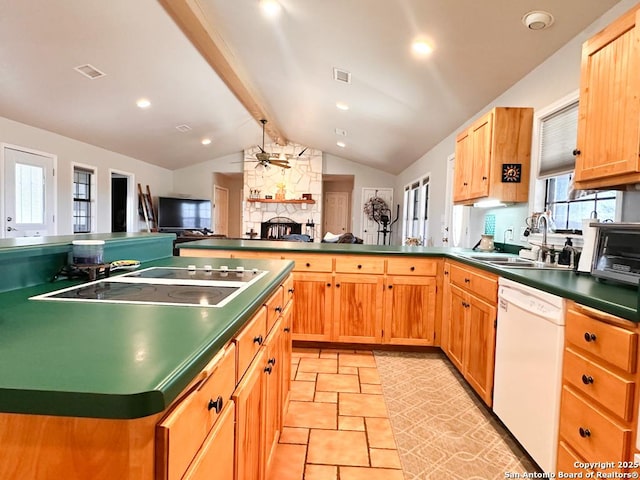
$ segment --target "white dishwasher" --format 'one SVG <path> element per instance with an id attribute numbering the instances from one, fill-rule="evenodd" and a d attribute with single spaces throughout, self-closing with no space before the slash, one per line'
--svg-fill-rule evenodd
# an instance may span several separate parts
<path id="1" fill-rule="evenodd" d="M 540 467 L 546 472 L 554 472 L 556 467 L 565 318 L 565 302 L 562 298 L 500 277 L 499 282 L 493 408 L 495 413 Z"/>

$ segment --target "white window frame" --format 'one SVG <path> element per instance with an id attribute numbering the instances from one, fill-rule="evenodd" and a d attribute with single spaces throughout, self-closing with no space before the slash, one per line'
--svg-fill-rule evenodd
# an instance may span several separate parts
<path id="1" fill-rule="evenodd" d="M 430 211 L 430 205 L 428 192 L 430 191 L 430 173 L 406 184 L 403 191 L 403 199 L 404 203 L 402 233 L 403 231 L 403 244 L 408 237 L 419 237 L 421 245 L 427 245 L 430 231 L 429 225 Z M 414 206 L 417 202 L 418 208 L 417 225 L 414 230 L 415 211 Z M 416 192 L 418 196 L 418 202 L 410 201 L 412 191 Z"/>
<path id="2" fill-rule="evenodd" d="M 71 222 L 71 230 L 75 235 L 74 228 L 74 216 L 73 212 L 74 206 L 74 194 L 75 172 L 78 169 L 91 172 L 91 194 L 90 203 L 91 207 L 90 226 L 90 232 L 85 232 L 79 233 L 97 233 L 98 191 L 98 171 L 96 166 L 74 162 L 72 162 L 71 165 Z"/>
<path id="3" fill-rule="evenodd" d="M 534 174 L 530 178 L 529 201 L 530 213 L 543 211 L 545 208 L 546 186 L 546 181 L 549 177 L 539 178 L 541 147 L 542 138 L 541 136 L 542 124 L 545 119 L 556 112 L 561 110 L 571 105 L 579 100 L 579 90 L 575 90 L 546 107 L 537 111 L 534 115 L 533 130 L 533 138 L 531 160 L 531 170 Z M 574 239 L 574 246 L 582 247 L 582 236 L 577 234 L 549 234 L 546 242 L 550 244 L 562 245 L 568 236 Z M 622 193 L 618 192 L 616 196 L 616 222 L 621 219 Z M 541 234 L 532 234 L 529 238 L 529 240 L 537 243 L 541 243 Z M 569 170 L 565 172 L 558 172 L 556 175 L 573 171 Z"/>

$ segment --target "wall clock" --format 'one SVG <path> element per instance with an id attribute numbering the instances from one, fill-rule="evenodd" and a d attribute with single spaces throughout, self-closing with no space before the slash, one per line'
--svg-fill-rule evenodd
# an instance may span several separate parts
<path id="1" fill-rule="evenodd" d="M 502 177 L 501 181 L 504 183 L 521 183 L 521 164 L 502 164 Z"/>

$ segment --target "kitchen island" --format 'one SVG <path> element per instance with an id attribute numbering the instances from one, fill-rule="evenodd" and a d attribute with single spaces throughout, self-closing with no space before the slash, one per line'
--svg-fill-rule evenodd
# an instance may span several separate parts
<path id="1" fill-rule="evenodd" d="M 257 347 L 270 345 L 267 327 L 273 325 L 272 336 L 285 324 L 279 314 L 285 315 L 283 287 L 292 268 L 292 262 L 264 260 L 226 260 L 223 264 L 231 270 L 239 267 L 264 270 L 265 274 L 222 307 L 118 304 L 30 300 L 32 296 L 78 284 L 79 280 L 61 280 L 0 292 L 0 474 L 0 478 L 14 479 L 83 478 L 123 478 L 136 479 L 173 478 L 188 467 L 195 453 L 176 452 L 171 432 L 194 416 L 204 416 L 210 429 L 220 415 L 233 430 L 234 421 L 232 393 L 242 374 L 236 367 L 236 355 L 243 348 L 237 341 L 248 323 L 262 332 Z M 143 262 L 143 267 L 186 267 L 192 264 L 202 267 L 202 260 L 171 257 L 171 236 L 150 237 L 142 235 L 139 239 L 148 250 L 154 251 L 153 241 L 159 242 L 165 257 Z M 16 261 L 27 258 L 26 250 L 49 259 L 63 255 L 71 247 L 64 240 L 31 245 L 15 245 Z M 195 411 L 190 405 L 216 385 L 229 394 L 206 398 L 202 410 Z M 232 473 L 234 466 L 234 433 L 231 429 L 228 460 Z M 0 245 L 1 262 L 10 262 L 10 246 Z M 286 342 L 278 336 L 276 355 L 285 354 Z M 277 375 L 284 393 L 274 396 L 281 403 L 286 395 L 282 375 Z M 210 430 L 205 430 L 194 449 L 198 450 Z M 191 438 L 198 438 L 198 429 L 188 428 Z M 221 262 L 207 261 L 215 270 Z M 266 352 L 255 356 L 260 362 L 265 358 Z M 40 274 L 51 279 L 52 270 Z M 273 298 L 278 299 L 275 307 L 269 305 Z"/>

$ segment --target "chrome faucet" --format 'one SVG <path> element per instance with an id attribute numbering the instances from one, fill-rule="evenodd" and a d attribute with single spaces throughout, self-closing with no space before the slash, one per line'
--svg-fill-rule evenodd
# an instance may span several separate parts
<path id="1" fill-rule="evenodd" d="M 539 261 L 544 261 L 545 257 L 550 251 L 547 242 L 547 235 L 549 227 L 549 218 L 547 214 L 544 213 L 539 215 L 537 220 L 536 227 L 542 234 L 542 239 L 541 248 L 539 252 Z M 541 224 L 544 219 L 544 229 Z"/>

